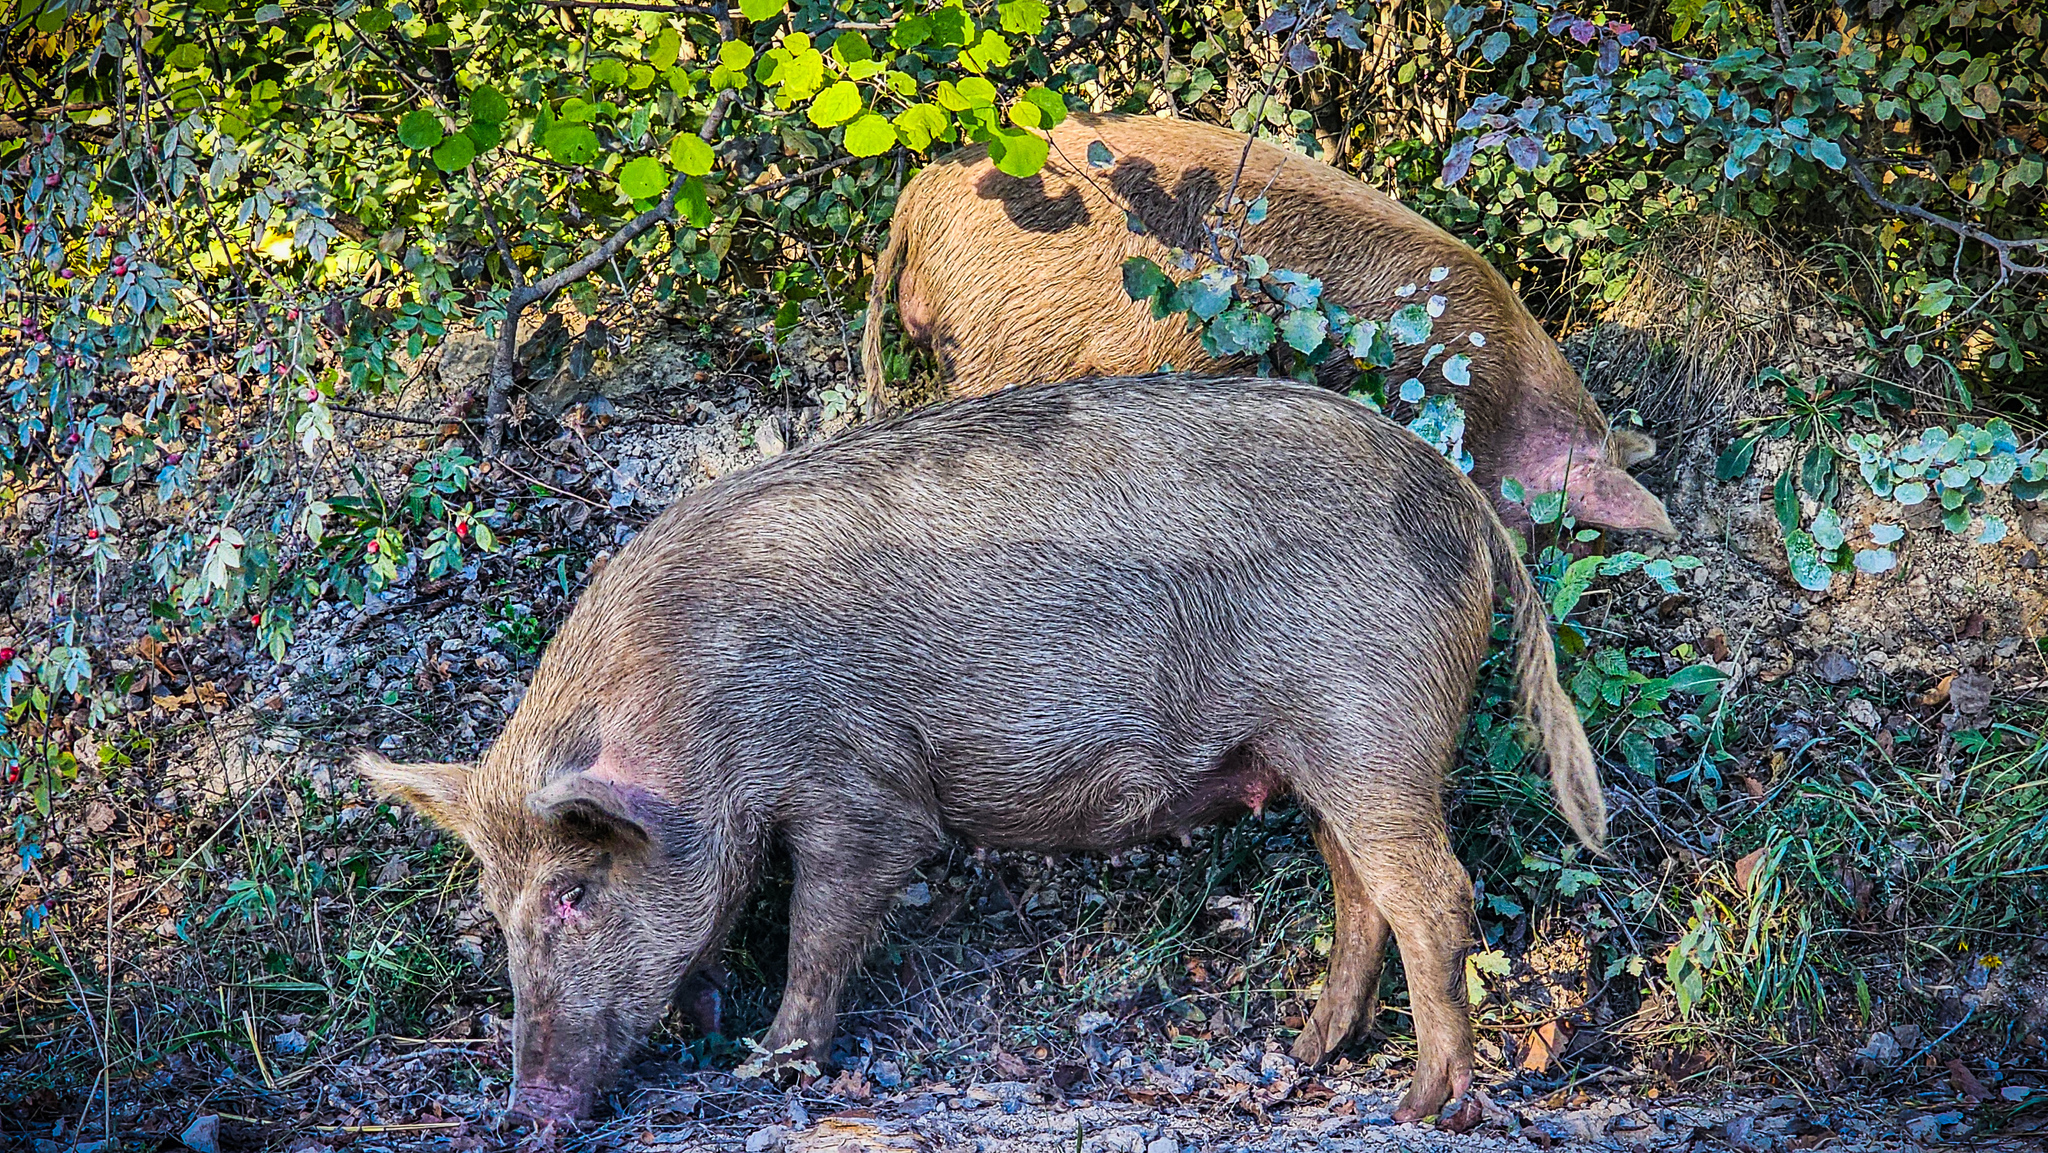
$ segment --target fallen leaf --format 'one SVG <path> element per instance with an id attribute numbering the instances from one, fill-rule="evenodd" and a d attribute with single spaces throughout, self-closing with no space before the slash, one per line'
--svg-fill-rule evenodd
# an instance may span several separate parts
<path id="1" fill-rule="evenodd" d="M 1573 1030 L 1569 1022 L 1561 1018 L 1538 1025 L 1523 1040 L 1521 1057 L 1518 1063 L 1521 1068 L 1540 1074 L 1545 1072 L 1554 1064 L 1568 1042 Z"/>
<path id="2" fill-rule="evenodd" d="M 1011 1080 L 1024 1080 L 1030 1078 L 1030 1068 L 1020 1057 L 998 1049 L 994 1055 L 994 1064 L 999 1072 Z"/>
<path id="3" fill-rule="evenodd" d="M 1916 703 L 1923 706 L 1938 706 L 1948 703 L 1954 675 L 1949 675 L 1942 678 L 1936 685 L 1916 699 Z"/>
<path id="4" fill-rule="evenodd" d="M 1745 892 L 1749 891 L 1756 870 L 1763 856 L 1764 850 L 1759 848 L 1740 859 L 1735 866 L 1735 877 L 1737 888 Z"/>
<path id="5" fill-rule="evenodd" d="M 1973 1102 L 1979 1102 L 1990 1099 L 1992 1094 L 1964 1063 L 1960 1059 L 1952 1058 L 1947 1061 L 1951 1085 L 1963 1096 Z"/>

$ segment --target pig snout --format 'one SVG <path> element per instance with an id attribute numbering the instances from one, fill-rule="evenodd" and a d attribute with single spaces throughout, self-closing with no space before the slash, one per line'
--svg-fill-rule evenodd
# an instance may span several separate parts
<path id="1" fill-rule="evenodd" d="M 587 1116 L 593 1103 L 593 1094 L 589 1089 L 539 1081 L 522 1081 L 515 1089 L 511 1105 L 511 1111 L 539 1121 L 568 1121 L 579 1120 Z"/>

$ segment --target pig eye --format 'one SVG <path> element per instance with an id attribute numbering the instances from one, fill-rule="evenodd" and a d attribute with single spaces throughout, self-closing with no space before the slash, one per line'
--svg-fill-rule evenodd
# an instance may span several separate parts
<path id="1" fill-rule="evenodd" d="M 566 915 L 579 908 L 585 896 L 586 891 L 584 886 L 576 885 L 563 891 L 558 895 L 557 904 L 557 912 L 562 915 Z"/>

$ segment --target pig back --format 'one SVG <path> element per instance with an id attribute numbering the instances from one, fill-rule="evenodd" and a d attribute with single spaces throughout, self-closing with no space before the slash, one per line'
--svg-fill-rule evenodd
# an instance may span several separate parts
<path id="1" fill-rule="evenodd" d="M 1261 732 L 1456 727 L 1491 623 L 1493 517 L 1471 484 L 1413 437 L 1359 405 L 1308 386 L 1244 379 L 1167 378 L 1069 382 L 950 403 L 784 457 L 690 495 L 656 522 L 606 569 L 556 646 L 621 634 L 612 620 L 629 620 L 668 698 L 676 756 L 779 811 L 890 798 L 891 807 L 989 843 L 1090 848 L 1127 843 Z"/>

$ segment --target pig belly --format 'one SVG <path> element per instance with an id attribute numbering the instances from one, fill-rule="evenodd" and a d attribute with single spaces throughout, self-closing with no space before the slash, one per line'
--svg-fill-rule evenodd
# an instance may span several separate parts
<path id="1" fill-rule="evenodd" d="M 1185 836 L 1201 826 L 1249 811 L 1260 811 L 1287 795 L 1286 782 L 1250 748 L 1239 748 L 1205 768 L 1194 771 L 1124 755 L 1106 755 L 1060 773 L 1016 773 L 1025 779 L 1004 790 L 985 780 L 956 780 L 940 791 L 941 817 L 951 832 L 975 846 L 1041 852 L 1114 852 L 1159 840 Z M 990 804 L 990 797 L 1011 798 L 1006 804 Z"/>

